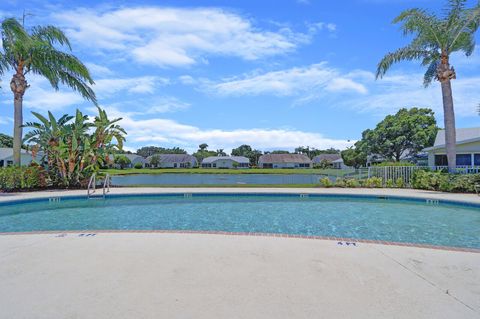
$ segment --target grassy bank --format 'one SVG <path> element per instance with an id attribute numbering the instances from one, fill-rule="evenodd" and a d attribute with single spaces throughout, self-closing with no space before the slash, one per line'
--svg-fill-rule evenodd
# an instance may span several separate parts
<path id="1" fill-rule="evenodd" d="M 333 169 L 205 169 L 201 168 L 181 169 L 158 169 L 146 168 L 138 169 L 133 168 L 129 169 L 108 169 L 102 170 L 102 173 L 108 173 L 112 175 L 148 174 L 286 174 L 284 175 L 293 174 L 314 174 L 325 175 L 342 176 L 349 172 L 348 171 Z"/>

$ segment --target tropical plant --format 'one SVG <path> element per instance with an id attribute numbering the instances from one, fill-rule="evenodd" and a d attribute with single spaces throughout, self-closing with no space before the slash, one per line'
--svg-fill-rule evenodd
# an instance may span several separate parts
<path id="1" fill-rule="evenodd" d="M 160 156 L 156 155 L 153 155 L 150 159 L 150 163 L 149 161 L 150 166 L 154 168 L 158 167 L 158 166 L 160 163 Z"/>
<path id="2" fill-rule="evenodd" d="M 118 155 L 115 155 L 114 159 L 114 163 L 118 165 L 119 165 L 120 169 L 124 169 L 127 165 L 131 164 L 131 160 L 126 156 L 122 154 Z M 136 164 L 140 164 L 140 165 L 142 164 L 138 163 Z"/>
<path id="3" fill-rule="evenodd" d="M 59 89 L 60 84 L 65 85 L 78 92 L 86 99 L 96 103 L 96 97 L 90 86 L 94 83 L 86 66 L 76 57 L 58 49 L 64 46 L 71 50 L 70 42 L 61 30 L 53 26 L 37 26 L 28 31 L 14 17 L 3 20 L 0 27 L 2 39 L 3 52 L 0 52 L 0 75 L 11 69 L 14 73 L 10 83 L 10 88 L 14 96 L 14 131 L 13 142 L 14 164 L 20 166 L 20 151 L 22 139 L 23 110 L 23 97 L 29 86 L 25 76 L 29 73 L 39 75 L 47 79 L 55 90 Z"/>
<path id="4" fill-rule="evenodd" d="M 29 122 L 24 126 L 33 129 L 25 135 L 25 142 L 36 143 L 36 149 L 43 151 L 44 157 L 47 161 L 47 170 L 54 186 L 78 186 L 93 173 L 108 162 L 108 155 L 116 149 L 121 149 L 126 135 L 125 131 L 116 124 L 120 119 L 109 120 L 104 110 L 98 108 L 99 115 L 94 118 L 93 122 L 89 122 L 89 118 L 77 109 L 75 116 L 64 115 L 57 120 L 52 113 L 48 111 L 48 118 L 35 112 L 31 112 L 40 122 Z"/>
<path id="5" fill-rule="evenodd" d="M 467 0 L 449 0 L 445 16 L 440 17 L 433 13 L 420 9 L 411 9 L 402 12 L 393 22 L 401 24 L 404 35 L 414 34 L 414 38 L 410 44 L 386 55 L 379 63 L 376 74 L 377 79 L 383 77 L 393 64 L 402 61 L 421 60 L 421 64 L 427 68 L 424 78 L 424 85 L 428 86 L 435 80 L 440 81 L 443 99 L 446 148 L 449 170 L 454 170 L 456 166 L 456 139 L 454 105 L 452 93 L 451 80 L 456 79 L 456 72 L 450 64 L 450 57 L 452 53 L 459 51 L 470 57 L 475 47 L 475 40 L 474 35 L 480 24 L 480 2 L 473 8 L 466 8 Z"/>

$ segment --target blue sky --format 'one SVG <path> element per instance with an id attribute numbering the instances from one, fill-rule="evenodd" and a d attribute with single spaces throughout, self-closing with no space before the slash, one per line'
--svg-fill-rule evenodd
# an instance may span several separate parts
<path id="1" fill-rule="evenodd" d="M 277 149 L 292 149 L 299 145 L 321 148 L 335 147 L 344 149 L 360 137 L 363 130 L 374 127 L 379 120 L 403 107 L 430 107 L 435 110 L 440 127 L 443 123 L 440 87 L 437 82 L 426 90 L 422 85 L 422 68 L 416 63 L 403 63 L 394 67 L 384 79 L 375 81 L 374 74 L 378 62 L 386 53 L 408 43 L 392 20 L 401 10 L 418 6 L 441 12 L 444 0 L 353 0 L 331 1 L 309 0 L 272 0 L 186 1 L 171 1 L 130 1 L 67 1 L 48 4 L 44 1 L 29 1 L 26 25 L 51 24 L 61 27 L 71 39 L 74 53 L 90 68 L 96 83 L 94 87 L 101 106 L 107 109 L 110 115 L 123 117 L 122 124 L 129 133 L 126 145 L 131 151 L 144 145 L 179 146 L 191 151 L 205 141 L 212 149 L 223 148 L 227 150 L 245 143 L 262 150 Z M 480 53 L 478 49 L 472 57 L 454 56 L 451 62 L 456 67 L 458 79 L 453 83 L 458 128 L 479 126 L 480 122 L 476 107 L 480 102 L 479 79 Z M 56 93 L 42 78 L 29 77 L 30 86 L 25 97 L 25 120 L 31 120 L 30 112 L 51 110 L 59 116 L 79 108 L 87 114 L 94 114 L 93 106 L 65 87 Z M 8 86 L 11 74 L 5 74 L 0 92 L 0 132 L 12 134 L 13 98 Z M 0 17 L 22 16 L 24 1 L 5 0 L 0 3 Z"/>

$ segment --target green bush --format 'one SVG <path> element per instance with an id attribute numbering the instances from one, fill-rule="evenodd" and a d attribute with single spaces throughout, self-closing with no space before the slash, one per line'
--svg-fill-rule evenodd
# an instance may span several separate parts
<path id="1" fill-rule="evenodd" d="M 340 188 L 346 187 L 346 183 L 345 179 L 344 179 L 340 177 L 338 177 L 337 179 L 336 177 L 335 183 L 335 187 L 342 187 Z"/>
<path id="2" fill-rule="evenodd" d="M 320 180 L 320 184 L 324 187 L 329 188 L 333 186 L 333 184 L 329 177 L 325 177 L 321 179 Z"/>
<path id="3" fill-rule="evenodd" d="M 395 187 L 400 188 L 404 188 L 406 186 L 404 180 L 402 178 L 398 178 L 395 182 Z"/>
<path id="4" fill-rule="evenodd" d="M 475 192 L 475 184 L 480 184 L 480 174 L 450 174 L 440 171 L 432 171 L 420 170 L 415 172 L 412 178 L 412 187 L 416 189 L 432 190 L 436 191 L 453 192 Z"/>
<path id="5" fill-rule="evenodd" d="M 136 163 L 134 166 L 135 169 L 139 169 L 143 168 L 143 167 L 142 163 Z"/>
<path id="6" fill-rule="evenodd" d="M 382 178 L 378 177 L 370 177 L 372 178 L 367 178 L 364 182 L 364 186 L 368 188 L 380 188 L 383 186 L 383 182 Z"/>
<path id="7" fill-rule="evenodd" d="M 346 179 L 345 182 L 346 187 L 352 188 L 356 188 L 361 186 L 360 182 L 356 179 L 352 178 L 348 179 Z"/>
<path id="8" fill-rule="evenodd" d="M 18 167 L 13 166 L 2 168 L 0 168 L 0 190 L 4 191 L 25 190 L 43 188 L 47 186 L 46 174 L 44 170 L 41 166 L 35 165 Z"/>
<path id="9" fill-rule="evenodd" d="M 394 180 L 392 179 L 388 179 L 385 184 L 385 187 L 390 188 L 394 188 L 396 186 Z"/>

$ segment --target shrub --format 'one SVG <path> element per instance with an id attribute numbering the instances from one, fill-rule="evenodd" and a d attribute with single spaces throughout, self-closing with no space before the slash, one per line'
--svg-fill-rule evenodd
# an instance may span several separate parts
<path id="1" fill-rule="evenodd" d="M 321 179 L 320 178 L 320 182 L 323 187 L 329 188 L 333 186 L 333 184 L 329 177 L 325 177 Z"/>
<path id="2" fill-rule="evenodd" d="M 41 166 L 33 165 L 28 167 L 24 166 L 20 167 L 11 166 L 11 167 L 0 168 L 0 189 L 3 191 L 23 190 L 32 189 L 43 188 L 47 186 L 47 181 L 46 174 L 44 170 Z"/>
<path id="3" fill-rule="evenodd" d="M 346 179 L 345 181 L 346 187 L 352 188 L 356 188 L 361 186 L 359 181 L 357 179 L 351 178 L 350 179 Z"/>
<path id="4" fill-rule="evenodd" d="M 393 179 L 388 179 L 385 184 L 386 187 L 389 188 L 393 188 L 395 187 L 395 183 Z"/>
<path id="5" fill-rule="evenodd" d="M 344 179 L 340 177 L 338 177 L 337 179 L 336 177 L 335 183 L 335 187 L 346 187 L 346 183 L 345 179 Z"/>
<path id="6" fill-rule="evenodd" d="M 380 188 L 383 186 L 383 182 L 381 178 L 379 177 L 373 177 L 366 179 L 364 182 L 364 186 L 368 188 Z"/>
<path id="7" fill-rule="evenodd" d="M 143 167 L 142 163 L 136 163 L 134 166 L 135 169 L 139 169 L 143 168 Z"/>
<path id="8" fill-rule="evenodd" d="M 398 178 L 395 182 L 395 187 L 399 188 L 403 188 L 405 187 L 405 183 L 403 179 L 402 178 Z"/>
<path id="9" fill-rule="evenodd" d="M 416 171 L 412 178 L 412 188 L 448 192 L 475 192 L 474 185 L 480 183 L 480 174 L 450 174 L 440 171 L 420 171 Z"/>

